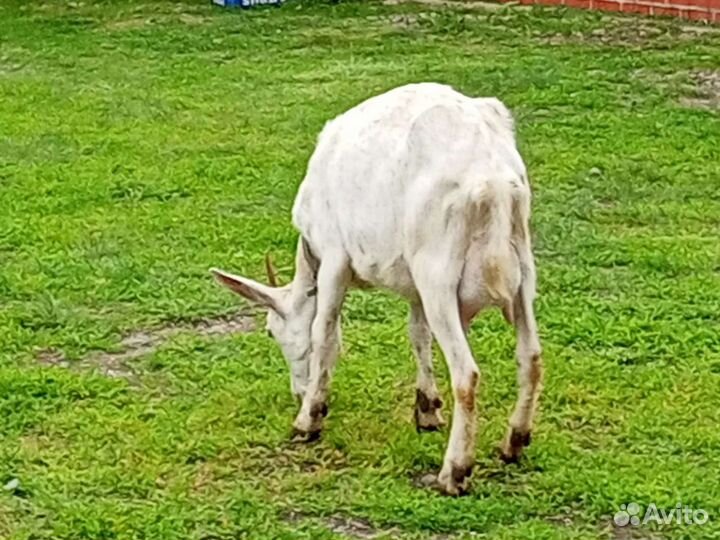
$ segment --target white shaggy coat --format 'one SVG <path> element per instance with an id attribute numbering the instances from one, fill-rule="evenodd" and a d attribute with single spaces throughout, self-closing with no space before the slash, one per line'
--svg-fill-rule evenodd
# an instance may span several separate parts
<path id="1" fill-rule="evenodd" d="M 431 337 L 437 339 L 450 369 L 455 404 L 449 444 L 436 486 L 449 495 L 464 491 L 474 458 L 475 421 L 475 393 L 480 374 L 465 336 L 471 320 L 484 307 L 498 306 L 517 331 L 519 397 L 502 450 L 505 459 L 517 459 L 528 442 L 542 381 L 540 347 L 533 310 L 535 271 L 529 233 L 530 189 L 524 163 L 516 148 L 511 113 L 495 98 L 470 98 L 444 85 L 425 83 L 400 87 L 365 101 L 328 123 L 322 131 L 293 208 L 293 222 L 300 234 L 293 282 L 285 287 L 268 287 L 246 278 L 215 270 L 218 280 L 242 295 L 269 308 L 268 326 L 290 363 L 293 392 L 303 401 L 294 428 L 306 435 L 318 434 L 326 413 L 329 384 L 340 343 L 339 314 L 347 287 L 368 285 L 391 289 L 410 301 L 410 335 L 418 365 L 416 420 L 418 429 L 435 429 L 442 425 L 441 403 L 432 370 Z"/>

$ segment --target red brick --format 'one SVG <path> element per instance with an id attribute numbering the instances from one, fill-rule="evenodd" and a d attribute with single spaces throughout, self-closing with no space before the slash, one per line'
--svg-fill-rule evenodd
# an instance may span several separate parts
<path id="1" fill-rule="evenodd" d="M 622 6 L 622 11 L 628 13 L 633 13 L 642 14 L 646 15 L 650 13 L 650 7 L 646 5 L 637 4 L 631 3 L 624 3 Z"/>
<path id="2" fill-rule="evenodd" d="M 670 0 L 670 4 L 677 7 L 682 8 L 685 6 L 689 6 L 706 8 L 710 8 L 710 0 Z"/>
<path id="3" fill-rule="evenodd" d="M 708 10 L 715 9 L 720 10 L 720 6 L 714 8 L 713 5 L 716 0 L 669 0 L 669 4 L 674 7 L 677 7 L 681 9 L 689 8 L 691 10 L 695 8 L 702 10 Z M 720 2 L 720 0 L 716 1 Z"/>
<path id="4" fill-rule="evenodd" d="M 672 7 L 665 4 L 659 3 L 654 1 L 648 2 L 643 0 L 642 4 L 648 6 L 650 9 L 650 14 L 654 13 L 658 14 L 656 10 L 661 9 L 668 7 Z"/>
<path id="5" fill-rule="evenodd" d="M 514 0 L 524 4 L 562 5 L 574 8 L 596 9 L 606 11 L 622 11 L 627 13 L 646 14 L 665 16 L 674 16 L 694 20 L 705 20 L 720 23 L 720 0 Z M 502 2 L 511 0 L 499 0 Z"/>
<path id="6" fill-rule="evenodd" d="M 594 8 L 606 11 L 621 11 L 621 3 L 617 1 L 609 0 L 594 0 Z"/>
<path id="7" fill-rule="evenodd" d="M 666 16 L 680 16 L 680 10 L 675 7 L 667 6 L 669 7 L 652 7 L 651 12 L 653 15 Z"/>
<path id="8" fill-rule="evenodd" d="M 691 20 L 711 20 L 712 16 L 708 10 L 689 10 L 682 13 L 687 18 Z"/>

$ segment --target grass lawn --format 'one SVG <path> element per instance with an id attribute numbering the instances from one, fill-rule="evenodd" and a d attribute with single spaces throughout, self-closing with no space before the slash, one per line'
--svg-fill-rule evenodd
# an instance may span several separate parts
<path id="1" fill-rule="evenodd" d="M 0 539 L 195 539 L 265 538 L 540 539 L 720 538 L 720 205 L 720 32 L 678 21 L 638 19 L 551 9 L 446 9 L 414 4 L 290 2 L 280 9 L 224 10 L 203 2 L 0 2 Z M 405 329 L 407 303 L 382 292 L 352 292 L 344 308 L 344 351 L 333 384 L 330 411 L 322 441 L 305 446 L 288 442 L 295 409 L 284 359 L 264 332 L 246 332 L 262 318 L 213 282 L 207 270 L 212 265 L 262 277 L 264 252 L 272 250 L 284 281 L 291 278 L 295 237 L 288 213 L 322 123 L 371 95 L 409 81 L 444 81 L 471 95 L 497 95 L 515 111 L 521 148 L 528 164 L 535 192 L 533 221 L 540 293 L 537 304 L 548 378 L 534 443 L 519 466 L 503 466 L 495 454 L 515 398 L 514 336 L 497 312 L 477 319 L 470 335 L 482 374 L 477 467 L 470 495 L 452 500 L 416 486 L 417 478 L 440 467 L 447 433 L 416 434 L 412 420 L 415 370 Z M 628 501 L 672 510 L 678 502 L 710 513 L 708 524 L 613 529 L 612 514 Z M 450 397 L 444 362 L 435 354 L 446 403 Z"/>

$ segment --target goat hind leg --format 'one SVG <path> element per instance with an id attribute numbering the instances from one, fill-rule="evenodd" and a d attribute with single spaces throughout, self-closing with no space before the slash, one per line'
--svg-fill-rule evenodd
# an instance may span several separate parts
<path id="1" fill-rule="evenodd" d="M 508 432 L 500 447 L 501 457 L 505 462 L 509 463 L 518 461 L 524 448 L 530 444 L 533 422 L 542 388 L 543 368 L 541 350 L 532 303 L 533 288 L 532 283 L 523 283 L 516 297 L 514 310 L 517 341 L 517 347 L 516 351 L 518 370 L 517 376 L 518 384 L 518 398 L 509 422 Z"/>
<path id="2" fill-rule="evenodd" d="M 457 495 L 467 491 L 467 484 L 475 459 L 475 447 L 476 427 L 475 406 L 476 390 L 479 379 L 479 371 L 472 355 L 460 317 L 458 290 L 458 283 L 448 280 L 448 276 L 461 274 L 459 268 L 455 273 L 447 261 L 462 261 L 461 257 L 452 257 L 446 252 L 444 257 L 433 257 L 423 260 L 419 260 L 413 274 L 417 284 L 430 328 L 442 350 L 450 371 L 454 402 L 452 425 L 442 468 L 436 480 L 436 487 L 445 494 Z M 437 264 L 439 260 L 446 261 L 441 265 Z"/>

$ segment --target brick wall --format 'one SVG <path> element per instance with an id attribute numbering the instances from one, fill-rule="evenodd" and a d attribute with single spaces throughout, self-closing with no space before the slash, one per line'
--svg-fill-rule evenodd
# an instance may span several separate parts
<path id="1" fill-rule="evenodd" d="M 628 13 L 636 13 L 648 15 L 676 16 L 694 20 L 702 20 L 711 22 L 720 23 L 720 0 L 519 0 L 524 4 L 565 5 L 569 7 L 601 10 L 608 11 L 620 11 Z"/>

